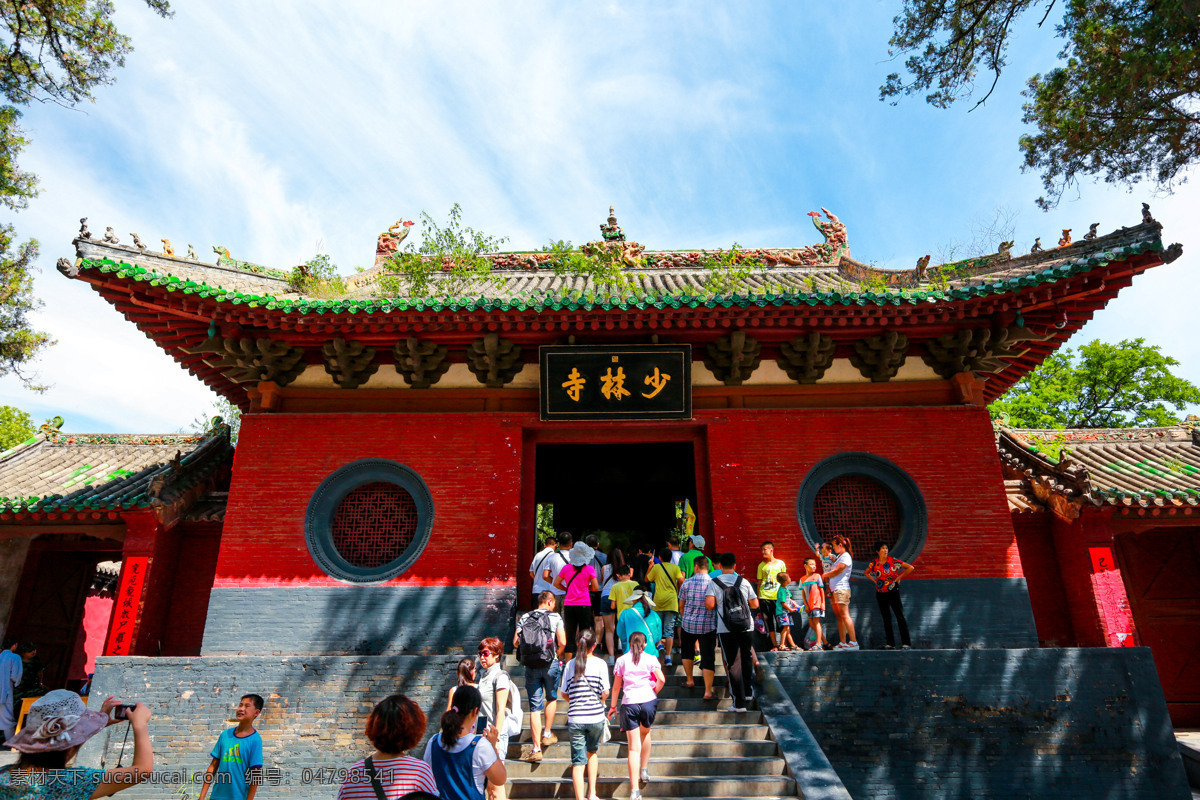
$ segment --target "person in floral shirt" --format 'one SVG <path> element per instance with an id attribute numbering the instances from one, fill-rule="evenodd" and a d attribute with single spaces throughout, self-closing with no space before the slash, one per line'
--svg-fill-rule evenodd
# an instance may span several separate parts
<path id="1" fill-rule="evenodd" d="M 865 574 L 875 585 L 877 603 L 884 621 L 886 640 L 885 649 L 895 649 L 895 643 L 891 615 L 895 615 L 899 627 L 902 649 L 909 649 L 911 645 L 909 631 L 902 606 L 899 588 L 899 582 L 914 571 L 914 567 L 909 563 L 890 557 L 888 543 L 881 541 L 876 544 L 877 557 L 867 567 Z"/>

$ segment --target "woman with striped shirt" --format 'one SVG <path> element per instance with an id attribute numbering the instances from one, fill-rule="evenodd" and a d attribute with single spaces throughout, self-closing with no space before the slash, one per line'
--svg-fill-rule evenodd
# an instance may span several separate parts
<path id="1" fill-rule="evenodd" d="M 372 755 L 352 766 L 338 792 L 336 800 L 376 800 L 381 797 L 374 787 L 378 784 L 383 792 L 382 798 L 394 800 L 412 792 L 426 792 L 437 795 L 438 791 L 430 766 L 423 761 L 403 755 L 418 744 L 426 732 L 426 716 L 419 706 L 405 696 L 397 693 L 379 702 L 366 721 L 366 736 L 376 750 Z"/>
<path id="2" fill-rule="evenodd" d="M 568 662 L 563 672 L 560 694 L 569 701 L 568 714 L 568 728 L 571 746 L 572 776 L 576 800 L 598 800 L 596 785 L 598 774 L 598 748 L 601 742 L 606 724 L 604 704 L 610 690 L 607 666 L 603 660 L 592 655 L 598 641 L 592 630 L 586 628 L 579 634 L 575 658 Z M 586 763 L 588 774 L 588 793 L 585 798 L 583 775 Z"/>

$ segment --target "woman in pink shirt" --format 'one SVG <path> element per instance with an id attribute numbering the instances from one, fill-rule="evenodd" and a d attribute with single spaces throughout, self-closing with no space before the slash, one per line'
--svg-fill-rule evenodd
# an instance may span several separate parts
<path id="1" fill-rule="evenodd" d="M 617 698 L 621 696 L 620 727 L 627 734 L 628 748 L 628 765 L 631 788 L 630 800 L 642 800 L 639 783 L 649 783 L 648 764 L 651 746 L 651 727 L 655 719 L 659 692 L 666 683 L 658 658 L 645 653 L 646 637 L 639 631 L 629 636 L 629 651 L 616 660 L 609 717 L 617 715 Z"/>
<path id="2" fill-rule="evenodd" d="M 595 569 L 591 563 L 595 555 L 595 550 L 583 542 L 577 542 L 570 551 L 568 564 L 561 569 L 554 582 L 556 588 L 565 592 L 563 610 L 563 619 L 568 649 L 572 648 L 580 631 L 594 628 L 594 616 L 592 608 L 590 591 L 598 592 L 600 588 Z M 564 656 L 569 659 L 569 653 Z"/>

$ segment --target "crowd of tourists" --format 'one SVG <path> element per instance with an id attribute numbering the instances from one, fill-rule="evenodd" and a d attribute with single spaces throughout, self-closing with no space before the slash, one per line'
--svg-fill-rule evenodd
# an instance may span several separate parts
<path id="1" fill-rule="evenodd" d="M 523 669 L 532 740 L 520 753 L 521 760 L 537 764 L 558 740 L 554 725 L 559 701 L 565 701 L 575 800 L 597 800 L 598 748 L 612 736 L 611 723 L 626 737 L 631 800 L 641 800 L 641 787 L 651 780 L 651 747 L 659 697 L 678 652 L 683 686 L 695 687 L 694 666 L 699 661 L 705 701 L 715 699 L 716 658 L 722 656 L 734 712 L 746 712 L 754 695 L 757 634 L 774 650 L 853 650 L 859 647 L 850 608 L 853 556 L 848 538 L 836 537 L 804 561 L 795 581 L 770 541 L 763 542 L 754 582 L 741 575 L 735 554 L 704 555 L 705 538 L 691 535 L 684 551 L 674 539 L 658 550 L 640 546 L 629 560 L 619 547 L 602 554 L 593 535 L 578 543 L 563 533 L 549 539 L 530 565 L 534 609 L 518 617 L 511 645 Z M 525 706 L 518 683 L 503 667 L 505 643 L 491 636 L 478 643 L 478 659 L 461 659 L 436 732 L 427 742 L 421 760 L 406 755 L 426 737 L 427 715 L 403 694 L 384 698 L 367 717 L 365 733 L 375 752 L 349 768 L 337 800 L 390 800 L 438 797 L 448 800 L 505 800 L 509 743 L 521 737 Z M 78 693 L 52 690 L 31 705 L 23 729 L 14 735 L 12 701 L 33 647 L 14 644 L 0 652 L 0 718 L 8 747 L 21 751 L 17 763 L 0 769 L 0 797 L 72 800 L 108 796 L 148 778 L 153 767 L 146 706 L 107 698 L 99 711 L 89 711 Z M 262 741 L 253 723 L 264 707 L 261 695 L 243 695 L 235 711 L 237 726 L 220 733 L 198 800 L 254 800 L 262 772 Z M 885 624 L 886 649 L 895 648 L 892 617 L 898 625 L 902 649 L 911 645 L 898 586 L 915 568 L 890 555 L 888 544 L 880 541 L 866 570 Z M 84 741 L 110 725 L 127 722 L 135 740 L 131 765 L 102 770 L 68 766 Z M 824 624 L 828 607 L 836 620 L 839 642 L 830 644 Z M 805 630 L 798 644 L 792 632 L 798 621 Z"/>

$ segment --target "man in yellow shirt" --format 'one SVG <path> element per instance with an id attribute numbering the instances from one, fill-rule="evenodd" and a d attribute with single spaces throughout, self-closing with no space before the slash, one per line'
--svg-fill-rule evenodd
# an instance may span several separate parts
<path id="1" fill-rule="evenodd" d="M 669 667 L 673 666 L 671 655 L 679 606 L 678 601 L 678 588 L 683 580 L 683 574 L 679 567 L 672 562 L 672 552 L 667 546 L 657 551 L 657 560 L 647 574 L 647 581 L 655 585 L 655 609 L 661 618 L 665 658 L 665 666 Z"/>
<path id="2" fill-rule="evenodd" d="M 787 570 L 784 561 L 774 558 L 774 547 L 772 542 L 766 540 L 761 547 L 762 562 L 758 566 L 757 574 L 759 607 L 764 617 L 764 622 L 769 637 L 771 650 L 776 650 L 776 598 L 780 585 L 778 581 L 779 574 Z"/>

